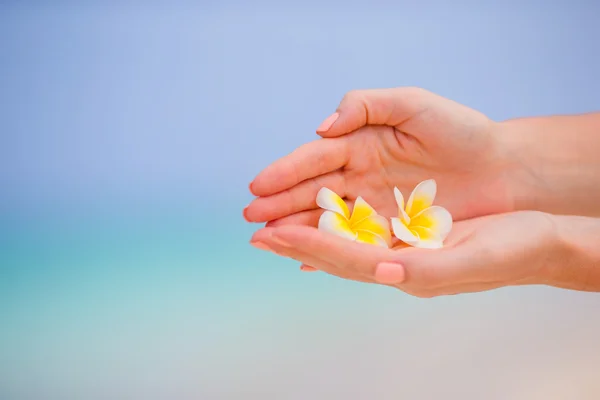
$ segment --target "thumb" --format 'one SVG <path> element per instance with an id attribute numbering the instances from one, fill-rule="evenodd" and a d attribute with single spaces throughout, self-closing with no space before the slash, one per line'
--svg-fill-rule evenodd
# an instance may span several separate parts
<path id="1" fill-rule="evenodd" d="M 317 133 L 323 137 L 336 137 L 349 133 L 366 125 L 382 125 L 395 126 L 399 125 L 425 109 L 429 97 L 436 96 L 423 89 L 412 87 L 398 87 L 400 88 L 357 90 L 346 93 L 339 105 L 335 113 L 328 117 L 317 129 Z"/>
<path id="2" fill-rule="evenodd" d="M 338 137 L 352 132 L 366 125 L 383 125 L 399 127 L 413 118 L 423 114 L 431 109 L 436 115 L 415 124 L 422 131 L 437 131 L 441 125 L 444 131 L 450 130 L 467 125 L 477 125 L 481 122 L 487 122 L 487 117 L 480 113 L 468 107 L 418 87 L 399 87 L 383 89 L 357 90 L 348 92 L 343 98 L 334 114 L 330 115 L 317 129 L 316 133 L 323 137 Z M 435 128 L 430 124 L 436 124 Z"/>

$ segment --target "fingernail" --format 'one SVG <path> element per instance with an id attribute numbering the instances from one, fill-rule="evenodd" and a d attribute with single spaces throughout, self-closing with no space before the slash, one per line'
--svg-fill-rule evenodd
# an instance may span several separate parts
<path id="1" fill-rule="evenodd" d="M 380 283 L 387 284 L 393 284 L 402 283 L 404 280 L 406 275 L 405 272 L 405 268 L 401 264 L 384 262 L 377 265 L 375 273 L 375 280 Z"/>
<path id="2" fill-rule="evenodd" d="M 311 266 L 305 265 L 304 264 L 300 266 L 300 270 L 304 272 L 314 272 L 318 271 L 318 269 Z"/>
<path id="3" fill-rule="evenodd" d="M 244 219 L 248 222 L 252 222 L 251 221 L 248 217 L 247 215 L 247 211 L 249 207 L 250 206 L 246 206 L 243 210 L 243 215 Z"/>
<path id="4" fill-rule="evenodd" d="M 255 247 L 261 250 L 268 251 L 272 251 L 270 252 L 274 251 L 266 244 L 263 242 L 257 241 L 255 242 L 251 242 L 250 244 Z"/>
<path id="5" fill-rule="evenodd" d="M 317 129 L 316 131 L 319 132 L 324 132 L 328 131 L 338 118 L 340 114 L 336 112 L 325 119 L 322 123 Z"/>
<path id="6" fill-rule="evenodd" d="M 248 186 L 249 191 L 252 193 L 253 193 L 253 189 L 252 188 L 254 181 L 252 181 Z"/>

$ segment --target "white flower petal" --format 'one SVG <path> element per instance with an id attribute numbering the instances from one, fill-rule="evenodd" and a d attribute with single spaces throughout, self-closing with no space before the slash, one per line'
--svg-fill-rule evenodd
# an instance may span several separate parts
<path id="1" fill-rule="evenodd" d="M 407 202 L 406 211 L 411 218 L 423 210 L 429 207 L 433 204 L 437 191 L 437 186 L 435 180 L 429 179 L 418 184 L 411 194 Z"/>
<path id="2" fill-rule="evenodd" d="M 410 227 L 422 227 L 427 229 L 439 240 L 444 241 L 452 229 L 453 222 L 451 214 L 444 208 L 439 206 L 432 206 L 424 210 L 412 217 Z"/>
<path id="3" fill-rule="evenodd" d="M 403 224 L 399 218 L 391 218 L 391 222 L 394 235 L 400 240 L 408 244 L 412 245 L 418 242 L 419 238 L 412 233 L 407 226 Z"/>
<path id="4" fill-rule="evenodd" d="M 402 194 L 400 190 L 396 187 L 394 187 L 394 193 L 395 199 L 399 208 L 402 209 L 404 209 L 404 199 Z"/>
<path id="5" fill-rule="evenodd" d="M 372 233 L 378 236 L 382 239 L 389 245 L 391 245 L 391 237 L 390 228 L 388 220 L 384 217 L 380 215 L 375 214 L 361 221 L 357 224 L 351 225 L 351 229 L 356 232 L 359 232 L 364 231 Z"/>
<path id="6" fill-rule="evenodd" d="M 399 214 L 400 218 L 403 222 L 405 225 L 409 225 L 411 220 L 410 218 L 404 209 L 399 209 Z"/>
<path id="7" fill-rule="evenodd" d="M 404 199 L 402 194 L 400 190 L 396 187 L 394 187 L 394 194 L 396 202 L 398 206 L 398 213 L 401 220 L 407 225 L 410 223 L 410 218 L 406 212 L 405 210 Z"/>
<path id="8" fill-rule="evenodd" d="M 415 244 L 412 246 L 419 248 L 431 249 L 435 249 L 442 248 L 443 246 L 443 242 L 438 240 L 420 240 Z"/>
<path id="9" fill-rule="evenodd" d="M 388 248 L 391 245 L 378 235 L 372 232 L 361 230 L 357 230 L 358 236 L 356 240 L 358 242 L 366 243 Z"/>
<path id="10" fill-rule="evenodd" d="M 350 223 L 352 227 L 358 224 L 362 221 L 374 215 L 377 215 L 376 211 L 360 196 L 359 196 L 354 203 L 353 208 L 350 219 Z"/>
<path id="11" fill-rule="evenodd" d="M 418 226 L 410 225 L 409 228 L 415 235 L 419 237 L 420 240 L 440 240 L 438 233 L 429 228 L 426 228 L 422 226 Z"/>
<path id="12" fill-rule="evenodd" d="M 319 220 L 318 227 L 319 230 L 337 235 L 351 240 L 355 240 L 358 235 L 351 230 L 347 219 L 345 219 L 343 215 L 332 211 L 326 210 L 321 216 Z"/>
<path id="13" fill-rule="evenodd" d="M 316 204 L 321 208 L 343 215 L 346 219 L 350 219 L 350 213 L 348 207 L 342 198 L 330 189 L 324 187 L 319 190 L 316 199 Z"/>

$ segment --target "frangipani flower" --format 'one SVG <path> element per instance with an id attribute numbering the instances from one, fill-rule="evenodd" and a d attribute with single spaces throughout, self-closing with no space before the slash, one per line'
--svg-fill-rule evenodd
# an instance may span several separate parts
<path id="1" fill-rule="evenodd" d="M 388 220 L 384 217 L 380 215 L 361 197 L 357 197 L 351 214 L 346 203 L 334 192 L 327 188 L 322 187 L 317 195 L 316 202 L 318 206 L 326 210 L 321 216 L 319 220 L 318 229 L 355 241 L 387 247 L 391 246 L 391 234 Z"/>
<path id="2" fill-rule="evenodd" d="M 417 185 L 411 194 L 405 206 L 402 194 L 398 188 L 394 188 L 394 193 L 399 210 L 399 218 L 391 218 L 392 229 L 396 237 L 407 244 L 415 247 L 426 248 L 439 248 L 443 247 L 443 242 L 451 230 L 452 226 L 452 216 L 445 208 L 433 205 L 437 189 L 436 182 L 432 179 L 421 182 Z"/>

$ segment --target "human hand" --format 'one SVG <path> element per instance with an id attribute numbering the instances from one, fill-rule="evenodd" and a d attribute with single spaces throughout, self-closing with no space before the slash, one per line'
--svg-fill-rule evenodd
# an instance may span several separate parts
<path id="1" fill-rule="evenodd" d="M 349 202 L 361 196 L 383 215 L 396 215 L 396 205 L 392 190 L 395 185 L 403 192 L 409 192 L 419 182 L 434 178 L 438 183 L 437 203 L 450 211 L 455 220 L 502 212 L 512 211 L 510 162 L 494 134 L 496 124 L 479 112 L 424 90 L 416 88 L 394 88 L 350 92 L 343 99 L 336 114 L 328 119 L 318 131 L 323 138 L 304 145 L 269 166 L 259 174 L 250 185 L 250 191 L 258 197 L 244 211 L 245 218 L 252 222 L 269 222 L 269 226 L 292 224 L 315 226 L 321 213 L 315 202 L 316 195 L 321 187 L 328 187 Z"/>
<path id="2" fill-rule="evenodd" d="M 307 226 L 289 225 L 262 228 L 254 234 L 251 241 L 256 247 L 289 257 L 328 273 L 346 279 L 392 286 L 412 295 L 424 297 L 483 291 L 511 285 L 544 284 L 581 290 L 594 289 L 576 277 L 585 275 L 576 272 L 576 267 L 569 268 L 570 246 L 565 245 L 557 228 L 557 217 L 532 210 L 474 218 L 456 223 L 441 249 L 424 249 L 399 245 L 392 249 L 355 242 Z M 584 236 L 588 236 L 592 231 L 588 229 Z M 574 237 L 570 232 L 567 236 Z"/>

